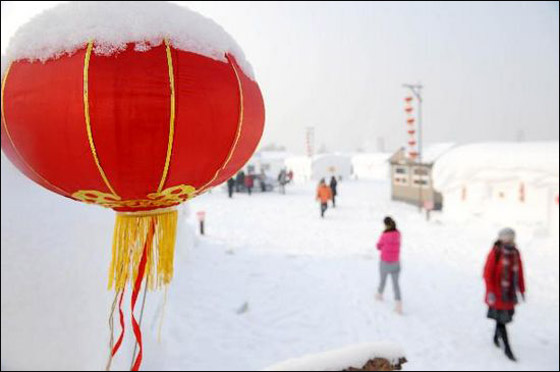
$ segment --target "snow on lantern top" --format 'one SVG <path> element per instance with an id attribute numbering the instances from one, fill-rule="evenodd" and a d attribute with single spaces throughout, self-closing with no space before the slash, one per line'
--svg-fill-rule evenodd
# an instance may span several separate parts
<path id="1" fill-rule="evenodd" d="M 219 25 L 212 20 L 185 7 L 166 2 L 146 1 L 137 2 L 119 1 L 81 1 L 62 4 L 41 13 L 19 28 L 10 41 L 7 51 L 7 62 L 25 59 L 30 61 L 39 60 L 43 62 L 67 54 L 71 54 L 86 46 L 89 41 L 95 40 L 94 53 L 98 55 L 111 55 L 125 50 L 128 43 L 134 43 L 137 51 L 146 51 L 162 43 L 163 39 L 167 38 L 172 46 L 178 49 L 199 54 L 220 61 L 227 62 L 226 54 L 232 54 L 247 76 L 254 79 L 252 67 L 245 58 L 243 51 L 232 37 Z"/>

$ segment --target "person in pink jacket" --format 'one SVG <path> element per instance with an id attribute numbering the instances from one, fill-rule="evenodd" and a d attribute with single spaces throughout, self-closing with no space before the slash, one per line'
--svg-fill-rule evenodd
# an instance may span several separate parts
<path id="1" fill-rule="evenodd" d="M 401 235 L 397 228 L 396 223 L 391 217 L 386 217 L 384 220 L 385 228 L 377 244 L 377 248 L 380 252 L 381 257 L 380 264 L 380 282 L 376 298 L 377 300 L 382 301 L 387 278 L 390 274 L 393 284 L 394 296 L 396 303 L 395 311 L 399 314 L 402 314 L 402 304 L 401 293 L 399 283 L 399 275 L 401 270 L 400 261 Z"/>

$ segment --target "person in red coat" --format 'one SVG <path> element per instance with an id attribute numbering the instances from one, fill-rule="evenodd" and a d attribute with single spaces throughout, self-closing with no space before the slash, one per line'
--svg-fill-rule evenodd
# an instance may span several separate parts
<path id="1" fill-rule="evenodd" d="M 494 336 L 494 344 L 499 347 L 502 340 L 506 355 L 511 361 L 516 361 L 510 346 L 507 332 L 506 325 L 512 321 L 515 310 L 515 307 L 518 303 L 518 292 L 525 300 L 525 286 L 522 259 L 515 242 L 515 231 L 509 228 L 504 228 L 499 233 L 499 238 L 494 245 L 488 256 L 484 271 L 484 278 L 486 285 L 486 297 L 485 302 L 489 306 L 488 317 L 496 321 L 496 328 Z"/>
<path id="2" fill-rule="evenodd" d="M 247 189 L 249 195 L 253 194 L 252 193 L 252 190 L 254 186 L 254 177 L 252 174 L 248 174 L 245 178 L 244 180 L 245 186 Z"/>

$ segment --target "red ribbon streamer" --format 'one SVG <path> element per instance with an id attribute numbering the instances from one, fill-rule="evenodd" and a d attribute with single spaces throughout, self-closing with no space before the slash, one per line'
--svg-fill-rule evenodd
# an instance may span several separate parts
<path id="1" fill-rule="evenodd" d="M 111 357 L 114 357 L 121 345 L 124 337 L 125 326 L 124 321 L 124 315 L 122 309 L 122 304 L 125 290 L 123 289 L 121 292 L 119 302 L 119 319 L 120 323 L 121 331 L 120 335 L 117 341 L 112 350 Z"/>
<path id="2" fill-rule="evenodd" d="M 141 365 L 143 353 L 142 334 L 141 329 L 134 315 L 134 310 L 144 277 L 147 260 L 148 247 L 151 247 L 155 228 L 155 222 L 152 218 L 152 221 L 145 244 L 138 270 L 138 274 L 134 284 L 134 288 L 131 299 L 131 308 L 132 326 L 135 337 L 139 347 L 139 351 L 131 370 L 134 371 L 138 371 Z"/>

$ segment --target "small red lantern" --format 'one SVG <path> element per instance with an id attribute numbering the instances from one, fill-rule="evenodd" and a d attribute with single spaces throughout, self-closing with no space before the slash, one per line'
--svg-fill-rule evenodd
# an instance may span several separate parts
<path id="1" fill-rule="evenodd" d="M 409 97 L 405 97 L 405 102 L 410 103 L 413 99 L 413 97 L 411 96 L 407 96 Z"/>
<path id="2" fill-rule="evenodd" d="M 411 129 L 407 131 L 409 135 L 413 135 L 417 132 L 413 129 Z"/>
<path id="3" fill-rule="evenodd" d="M 409 140 L 408 143 L 410 146 L 414 146 L 416 145 L 416 141 L 414 140 Z"/>
<path id="4" fill-rule="evenodd" d="M 406 108 L 405 106 L 405 112 L 410 113 L 414 110 L 413 109 L 411 106 L 407 106 Z"/>
<path id="5" fill-rule="evenodd" d="M 413 125 L 415 121 L 415 119 L 413 118 L 409 118 L 408 117 L 407 122 L 409 125 Z"/>

